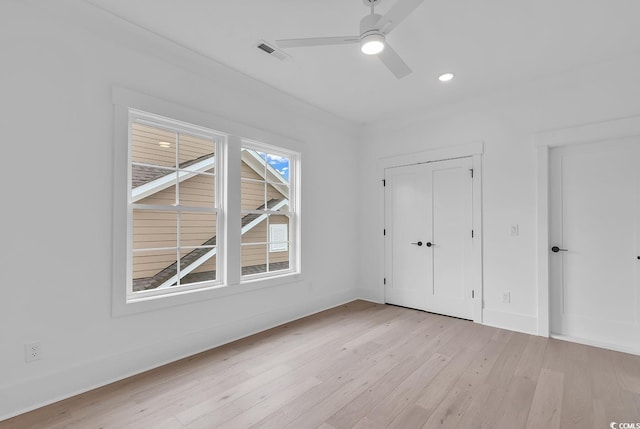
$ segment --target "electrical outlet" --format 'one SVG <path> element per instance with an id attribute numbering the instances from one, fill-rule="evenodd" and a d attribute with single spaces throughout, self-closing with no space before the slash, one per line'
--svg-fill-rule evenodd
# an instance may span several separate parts
<path id="1" fill-rule="evenodd" d="M 502 302 L 505 303 L 510 303 L 510 292 L 508 291 L 504 291 L 502 295 Z"/>
<path id="2" fill-rule="evenodd" d="M 41 342 L 34 342 L 32 343 L 28 343 L 24 345 L 25 353 L 25 362 L 29 363 L 30 362 L 36 361 L 41 359 Z"/>

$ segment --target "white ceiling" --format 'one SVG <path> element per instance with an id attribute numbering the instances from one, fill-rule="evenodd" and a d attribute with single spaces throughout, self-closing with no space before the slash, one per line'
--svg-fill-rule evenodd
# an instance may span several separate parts
<path id="1" fill-rule="evenodd" d="M 358 45 L 345 45 L 289 49 L 290 58 L 281 62 L 254 47 L 262 39 L 271 43 L 282 38 L 357 35 L 360 18 L 369 12 L 361 0 L 86 0 L 94 5 L 339 116 L 357 122 L 367 122 L 514 86 L 521 83 L 640 51 L 640 0 L 541 0 L 529 1 L 505 0 L 426 0 L 388 37 L 388 41 L 413 70 L 412 74 L 399 81 L 375 58 L 360 54 Z M 449 71 L 456 73 L 456 78 L 448 84 L 438 84 L 437 75 Z M 398 0 L 382 0 L 376 12 L 383 14 Z"/>

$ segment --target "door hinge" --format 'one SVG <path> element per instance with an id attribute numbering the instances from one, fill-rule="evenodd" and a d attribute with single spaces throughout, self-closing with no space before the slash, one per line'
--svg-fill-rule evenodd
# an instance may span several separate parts
<path id="1" fill-rule="evenodd" d="M 386 285 L 386 278 L 383 279 L 383 284 Z"/>
<path id="2" fill-rule="evenodd" d="M 472 229 L 471 233 L 471 237 L 474 238 L 474 230 Z"/>
<path id="3" fill-rule="evenodd" d="M 386 235 L 386 229 L 383 229 L 383 235 L 387 236 Z"/>
<path id="4" fill-rule="evenodd" d="M 472 298 L 475 298 L 475 292 L 476 291 L 472 290 Z"/>
<path id="5" fill-rule="evenodd" d="M 472 179 L 474 176 L 474 169 L 470 169 L 471 177 Z"/>
<path id="6" fill-rule="evenodd" d="M 386 179 L 384 179 L 382 180 L 383 184 L 383 187 L 387 186 L 386 185 Z"/>

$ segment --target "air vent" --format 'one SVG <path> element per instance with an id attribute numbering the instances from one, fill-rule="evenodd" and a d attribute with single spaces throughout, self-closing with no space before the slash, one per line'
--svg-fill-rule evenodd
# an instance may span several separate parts
<path id="1" fill-rule="evenodd" d="M 264 51 L 269 54 L 270 54 L 276 51 L 272 48 L 264 43 L 262 43 L 258 45 L 258 48 Z"/>
<path id="2" fill-rule="evenodd" d="M 280 60 L 285 60 L 288 56 L 287 54 L 281 51 L 274 46 L 273 46 L 262 40 L 256 45 L 258 49 Z"/>

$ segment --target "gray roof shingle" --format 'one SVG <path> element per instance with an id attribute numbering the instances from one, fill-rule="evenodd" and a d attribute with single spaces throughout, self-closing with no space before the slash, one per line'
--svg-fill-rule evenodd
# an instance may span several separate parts
<path id="1" fill-rule="evenodd" d="M 132 164 L 132 188 L 135 188 L 172 173 L 166 169 L 158 167 L 155 167 Z M 213 157 L 214 153 L 210 153 L 191 160 L 185 161 L 178 166 L 183 169 L 203 160 Z"/>

